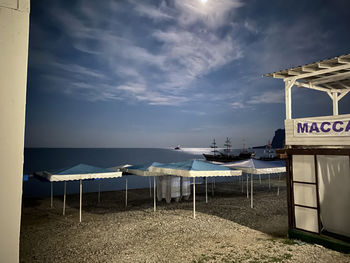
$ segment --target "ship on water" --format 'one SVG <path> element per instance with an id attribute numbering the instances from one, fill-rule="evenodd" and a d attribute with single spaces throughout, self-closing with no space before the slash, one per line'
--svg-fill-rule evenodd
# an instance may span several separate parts
<path id="1" fill-rule="evenodd" d="M 214 137 L 214 139 L 212 145 L 210 146 L 213 150 L 212 149 L 213 154 L 203 154 L 203 155 L 207 161 L 228 162 L 236 161 L 239 160 L 243 160 L 251 158 L 255 156 L 255 153 L 249 151 L 245 148 L 245 144 L 243 144 L 243 147 L 241 151 L 238 155 L 233 155 L 231 152 L 231 142 L 229 138 L 227 136 L 224 146 L 225 146 L 224 153 L 221 152 L 216 149 L 218 148 Z"/>

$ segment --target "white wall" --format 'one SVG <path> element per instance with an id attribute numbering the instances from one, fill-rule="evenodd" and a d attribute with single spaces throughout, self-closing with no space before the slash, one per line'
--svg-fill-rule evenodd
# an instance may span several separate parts
<path id="1" fill-rule="evenodd" d="M 0 0 L 0 130 L 0 220 L 0 262 L 19 262 L 19 242 L 21 211 L 22 183 L 23 159 L 25 116 L 26 87 L 27 73 L 28 43 L 29 27 L 29 0 Z"/>

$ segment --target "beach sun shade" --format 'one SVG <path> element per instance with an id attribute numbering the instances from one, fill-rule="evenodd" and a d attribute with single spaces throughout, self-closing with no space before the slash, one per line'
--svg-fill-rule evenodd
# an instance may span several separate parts
<path id="1" fill-rule="evenodd" d="M 149 167 L 149 171 L 165 175 L 169 175 L 187 177 L 193 177 L 193 218 L 197 217 L 196 216 L 195 209 L 195 178 L 198 177 L 226 176 L 238 176 L 242 175 L 242 171 L 238 170 L 233 170 L 227 167 L 214 164 L 203 161 L 197 160 L 192 160 L 188 161 L 166 164 L 162 164 L 152 165 Z M 206 199 L 207 197 L 207 179 L 206 181 Z"/>
<path id="2" fill-rule="evenodd" d="M 245 173 L 254 174 L 265 174 L 278 173 L 282 173 L 286 171 L 285 162 L 281 161 L 264 161 L 251 158 L 252 159 L 220 164 L 223 166 L 227 167 L 241 170 Z"/>
<path id="3" fill-rule="evenodd" d="M 251 159 L 233 162 L 227 163 L 222 163 L 221 165 L 229 168 L 242 170 L 246 174 L 247 180 L 247 198 L 249 197 L 248 180 L 250 173 L 251 181 L 251 208 L 253 208 L 253 174 L 258 174 L 259 176 L 262 174 L 268 174 L 269 182 L 269 190 L 271 188 L 270 174 L 277 173 L 282 173 L 286 172 L 285 162 L 281 161 L 264 161 L 251 158 Z M 277 195 L 279 195 L 279 187 L 278 185 Z M 243 179 L 242 181 L 242 188 L 243 186 Z M 261 183 L 261 176 L 260 181 Z"/>
<path id="4" fill-rule="evenodd" d="M 34 175 L 35 176 L 43 178 L 51 182 L 51 209 L 53 206 L 53 182 L 64 181 L 64 190 L 63 211 L 63 215 L 65 215 L 66 199 L 66 182 L 69 181 L 80 180 L 80 203 L 79 216 L 79 220 L 81 223 L 82 215 L 82 180 L 100 179 L 121 177 L 123 172 L 115 171 L 108 169 L 94 166 L 83 164 L 79 164 L 69 168 L 49 172 L 47 171 L 39 172 L 35 172 Z"/>
<path id="5" fill-rule="evenodd" d="M 150 165 L 143 164 L 139 165 L 127 165 L 120 167 L 120 170 L 126 175 L 131 175 L 129 174 L 140 176 L 145 176 L 149 177 L 153 176 L 153 187 L 154 192 L 153 194 L 154 198 L 153 202 L 154 206 L 154 211 L 156 211 L 156 183 L 155 176 L 159 176 L 160 175 L 154 172 L 153 173 L 149 171 L 149 167 L 151 166 L 155 166 L 162 165 L 161 163 L 154 162 Z M 127 206 L 127 200 L 128 181 L 126 176 L 125 179 L 125 185 L 126 189 L 125 194 L 125 206 Z M 152 197 L 151 188 L 151 181 L 149 180 L 150 197 Z"/>

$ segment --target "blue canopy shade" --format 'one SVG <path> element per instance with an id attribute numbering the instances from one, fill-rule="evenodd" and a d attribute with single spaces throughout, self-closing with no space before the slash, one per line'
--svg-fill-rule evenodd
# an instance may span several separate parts
<path id="1" fill-rule="evenodd" d="M 241 171 L 235 171 L 227 167 L 214 164 L 205 161 L 197 160 L 191 160 L 189 161 L 179 162 L 175 163 L 163 164 L 153 164 L 149 167 L 149 171 L 158 173 L 163 174 L 180 176 L 189 177 L 196 177 L 219 176 L 237 176 L 241 175 Z"/>
<path id="2" fill-rule="evenodd" d="M 142 176 L 153 176 L 158 175 L 158 174 L 150 172 L 149 169 L 150 166 L 159 166 L 163 165 L 163 164 L 156 162 L 151 163 L 153 164 L 147 164 L 133 165 L 122 168 L 120 169 L 124 172 L 128 174 L 132 174 Z"/>
<path id="3" fill-rule="evenodd" d="M 281 173 L 286 171 L 286 166 L 284 161 L 276 160 L 278 161 L 267 161 L 259 160 L 251 158 L 251 159 L 227 163 L 223 163 L 220 165 L 227 167 L 237 169 L 239 169 L 246 173 L 255 174 L 266 174 L 277 173 Z"/>
<path id="4" fill-rule="evenodd" d="M 122 173 L 114 171 L 110 169 L 93 166 L 85 164 L 79 164 L 72 167 L 64 169 L 60 169 L 55 171 L 48 172 L 46 171 L 33 173 L 37 176 L 43 177 L 50 181 L 59 181 L 78 180 L 82 180 L 102 178 L 112 178 L 121 177 Z"/>

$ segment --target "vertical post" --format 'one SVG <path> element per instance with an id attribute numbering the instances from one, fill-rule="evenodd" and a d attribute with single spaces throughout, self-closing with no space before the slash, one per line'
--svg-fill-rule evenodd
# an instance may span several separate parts
<path id="1" fill-rule="evenodd" d="M 126 176 L 125 179 L 126 187 L 125 185 L 126 189 L 125 194 L 125 207 L 127 207 L 128 199 L 127 193 L 128 189 L 128 180 Z"/>
<path id="2" fill-rule="evenodd" d="M 243 173 L 242 172 L 241 178 L 241 182 L 242 190 L 241 190 L 243 194 L 244 192 L 244 188 L 243 177 Z"/>
<path id="3" fill-rule="evenodd" d="M 269 183 L 269 190 L 271 190 L 271 179 L 270 178 L 271 174 L 268 175 Z"/>
<path id="4" fill-rule="evenodd" d="M 206 193 L 206 203 L 208 203 L 208 199 L 207 188 L 207 181 L 208 177 L 205 177 L 205 181 Z"/>
<path id="5" fill-rule="evenodd" d="M 211 182 L 212 180 L 212 188 L 211 191 L 213 197 L 214 195 L 214 178 L 213 176 Z"/>
<path id="6" fill-rule="evenodd" d="M 286 119 L 291 119 L 292 117 L 292 108 L 291 91 L 293 84 L 294 86 L 295 80 L 287 80 L 285 83 L 285 95 L 286 113 Z"/>
<path id="7" fill-rule="evenodd" d="M 277 196 L 279 196 L 280 190 L 280 181 L 281 173 L 279 173 L 278 185 Z"/>
<path id="8" fill-rule="evenodd" d="M 64 191 L 63 206 L 63 215 L 65 215 L 66 201 L 66 181 L 64 181 Z"/>
<path id="9" fill-rule="evenodd" d="M 152 187 L 151 183 L 151 179 L 148 175 L 149 185 L 149 189 L 150 197 L 152 197 L 152 193 L 151 189 Z"/>
<path id="10" fill-rule="evenodd" d="M 196 218 L 195 207 L 195 201 L 196 203 L 195 196 L 196 196 L 195 193 L 195 177 L 193 177 L 193 218 L 195 219 Z"/>
<path id="11" fill-rule="evenodd" d="M 249 181 L 249 174 L 246 174 L 246 180 L 247 178 L 246 186 L 247 190 L 246 188 L 247 198 L 249 198 L 249 190 L 248 186 L 249 184 L 248 179 Z"/>
<path id="12" fill-rule="evenodd" d="M 338 115 L 338 93 L 336 92 L 334 92 L 332 93 L 333 97 L 332 95 L 333 107 L 333 114 L 334 116 Z"/>
<path id="13" fill-rule="evenodd" d="M 253 208 L 253 174 L 251 174 L 251 208 Z"/>
<path id="14" fill-rule="evenodd" d="M 80 180 L 80 202 L 79 217 L 79 222 L 83 221 L 82 220 L 82 180 Z"/>
<path id="15" fill-rule="evenodd" d="M 261 174 L 259 174 L 259 178 L 260 184 L 262 183 L 261 180 Z"/>
<path id="16" fill-rule="evenodd" d="M 98 203 L 100 203 L 100 181 L 102 180 L 98 180 Z"/>
<path id="17" fill-rule="evenodd" d="M 53 208 L 53 182 L 50 182 L 51 186 L 50 185 L 51 189 L 51 196 L 50 203 L 50 207 Z"/>
<path id="18" fill-rule="evenodd" d="M 153 192 L 154 200 L 154 213 L 156 210 L 156 179 L 154 175 L 153 177 L 154 181 L 153 184 L 154 194 Z"/>

